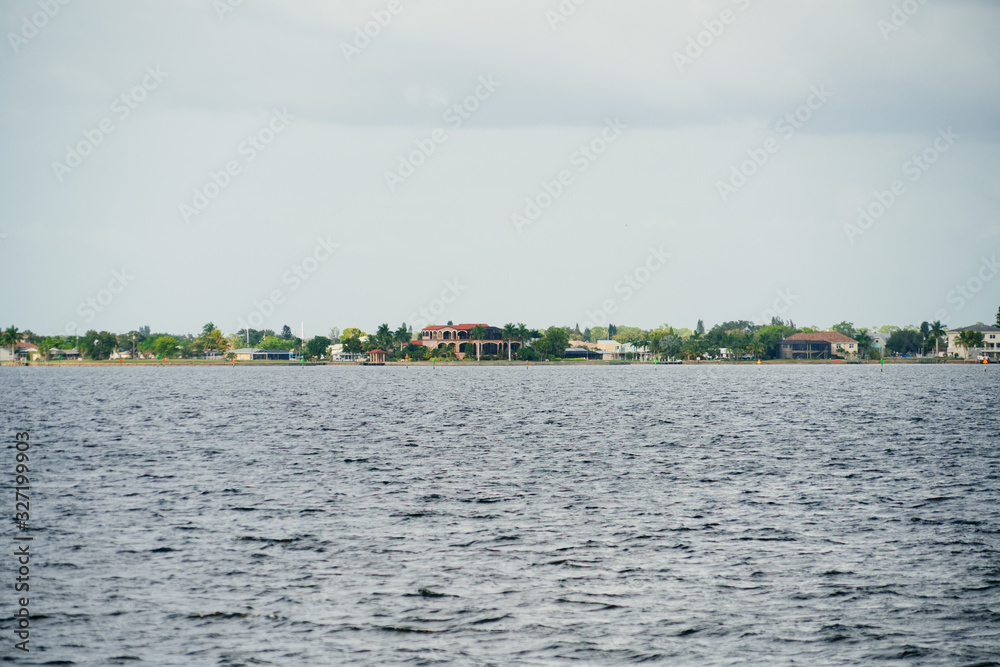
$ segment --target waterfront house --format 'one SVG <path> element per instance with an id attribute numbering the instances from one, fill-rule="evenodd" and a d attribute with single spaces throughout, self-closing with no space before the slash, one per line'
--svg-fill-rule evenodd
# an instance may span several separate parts
<path id="1" fill-rule="evenodd" d="M 778 345 L 778 352 L 777 357 L 781 359 L 830 359 L 835 355 L 845 356 L 851 354 L 858 354 L 858 342 L 850 337 L 837 332 L 825 331 L 827 332 L 803 333 L 797 333 L 781 341 Z"/>
<path id="2" fill-rule="evenodd" d="M 41 356 L 37 346 L 30 342 L 23 340 L 13 345 L 13 356 L 11 353 L 11 347 L 5 345 L 0 348 L 0 361 L 15 361 L 36 360 Z"/>
<path id="3" fill-rule="evenodd" d="M 969 326 L 951 329 L 946 332 L 948 341 L 947 356 L 957 355 L 964 359 L 984 357 L 993 362 L 1000 361 L 1000 328 L 989 325 L 978 324 Z M 967 349 L 958 344 L 958 338 L 964 331 L 977 331 L 983 334 L 983 342 L 982 347 Z"/>
<path id="4" fill-rule="evenodd" d="M 376 349 L 369 351 L 369 364 L 374 365 L 385 365 L 386 359 L 386 351 L 379 349 Z"/>
<path id="5" fill-rule="evenodd" d="M 288 361 L 293 357 L 293 353 L 287 350 L 267 350 L 255 348 L 240 348 L 231 351 L 237 361 L 266 360 L 273 360 Z"/>
<path id="6" fill-rule="evenodd" d="M 648 351 L 637 348 L 632 343 L 621 343 L 614 340 L 606 339 L 597 341 L 596 348 L 601 354 L 601 358 L 605 360 L 623 360 L 629 358 L 627 355 L 632 355 L 632 359 L 649 359 L 653 356 Z"/>
<path id="7" fill-rule="evenodd" d="M 476 346 L 480 346 L 479 356 L 490 355 L 499 356 L 503 355 L 506 349 L 506 343 L 502 339 L 502 329 L 486 324 L 461 324 L 457 325 L 430 325 L 422 328 L 420 340 L 415 342 L 433 349 L 451 348 L 458 358 L 463 358 L 468 354 L 477 355 Z M 474 340 L 471 335 L 472 329 L 477 326 L 481 326 L 485 330 L 481 341 Z M 520 346 L 520 341 L 510 341 L 512 353 L 516 353 Z"/>
<path id="8" fill-rule="evenodd" d="M 362 353 L 353 353 L 345 352 L 343 344 L 339 343 L 330 345 L 327 349 L 330 361 L 355 362 L 363 361 L 366 355 Z"/>

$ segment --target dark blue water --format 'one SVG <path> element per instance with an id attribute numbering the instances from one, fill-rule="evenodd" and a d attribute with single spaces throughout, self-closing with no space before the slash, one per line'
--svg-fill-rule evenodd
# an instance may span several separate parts
<path id="1" fill-rule="evenodd" d="M 863 366 L 515 368 L 0 368 L 4 434 L 28 429 L 33 440 L 32 653 L 15 655 L 10 614 L 0 624 L 0 654 L 24 664 L 278 665 L 337 664 L 809 664 L 998 664 L 1000 652 L 1000 367 Z M 2 559 L 5 609 L 12 611 L 12 558 Z M 12 476 L 13 450 L 7 447 L 3 472 Z"/>

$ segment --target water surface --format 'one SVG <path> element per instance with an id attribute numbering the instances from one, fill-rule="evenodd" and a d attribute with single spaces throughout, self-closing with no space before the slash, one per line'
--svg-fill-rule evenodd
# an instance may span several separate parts
<path id="1" fill-rule="evenodd" d="M 417 664 L 836 664 L 886 662 L 930 665 L 997 664 L 1000 644 L 1000 368 L 873 366 L 527 367 L 0 368 L 4 432 L 28 429 L 33 441 L 33 613 L 31 663 L 192 665 Z M 12 655 L 12 622 L 0 623 L 4 656 Z M 2 560 L 8 582 L 13 577 L 10 558 Z"/>

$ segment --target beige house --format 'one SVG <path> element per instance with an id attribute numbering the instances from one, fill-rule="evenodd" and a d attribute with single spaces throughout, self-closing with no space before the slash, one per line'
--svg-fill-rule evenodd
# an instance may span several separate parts
<path id="1" fill-rule="evenodd" d="M 478 344 L 481 348 L 478 354 L 501 356 L 505 354 L 507 343 L 502 338 L 502 330 L 498 327 L 482 324 L 461 324 L 457 325 L 430 325 L 421 330 L 421 338 L 417 341 L 412 341 L 433 349 L 440 349 L 449 346 L 459 359 L 464 358 L 467 354 L 476 355 L 476 348 Z M 477 341 L 472 338 L 471 332 L 477 325 L 484 328 L 484 334 L 481 341 Z M 516 353 L 520 346 L 520 341 L 510 341 L 511 353 Z"/>
<path id="2" fill-rule="evenodd" d="M 630 353 L 636 360 L 649 359 L 652 355 L 647 351 L 636 348 L 632 343 L 621 343 L 614 340 L 606 339 L 597 341 L 596 345 L 596 349 L 601 352 L 604 360 L 625 360 Z"/>
<path id="3" fill-rule="evenodd" d="M 858 351 L 858 342 L 850 337 L 837 332 L 828 331 L 826 332 L 804 333 L 797 333 L 781 341 L 778 345 L 778 358 L 785 359 L 828 359 L 835 355 L 841 356 L 856 355 Z"/>
<path id="4" fill-rule="evenodd" d="M 980 324 L 951 329 L 946 332 L 948 343 L 947 352 L 948 356 L 956 355 L 964 359 L 985 357 L 994 362 L 1000 361 L 1000 327 Z M 977 331 L 983 334 L 983 347 L 967 349 L 958 344 L 958 338 L 964 331 Z"/>

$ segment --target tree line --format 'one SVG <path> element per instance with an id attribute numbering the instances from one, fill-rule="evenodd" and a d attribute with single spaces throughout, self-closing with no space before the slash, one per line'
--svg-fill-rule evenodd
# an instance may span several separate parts
<path id="1" fill-rule="evenodd" d="M 14 346 L 24 339 L 37 345 L 44 359 L 51 351 L 76 349 L 83 358 L 101 360 L 119 352 L 160 359 L 179 358 L 230 357 L 241 347 L 299 352 L 308 359 L 328 358 L 330 346 L 341 343 L 344 353 L 361 354 L 374 349 L 384 349 L 389 360 L 411 360 L 450 359 L 456 356 L 450 345 L 438 350 L 414 343 L 414 331 L 404 323 L 394 329 L 384 322 L 371 335 L 358 328 L 332 328 L 327 336 L 314 336 L 304 341 L 294 335 L 286 323 L 279 333 L 269 329 L 243 329 L 227 336 L 212 322 L 206 323 L 198 335 L 155 333 L 146 325 L 124 333 L 90 330 L 79 336 L 43 336 L 12 326 L 0 332 L 0 345 L 7 347 L 13 357 Z M 622 325 L 588 328 L 551 326 L 543 330 L 531 328 L 522 323 L 508 323 L 501 327 L 500 341 L 486 341 L 484 327 L 476 326 L 469 333 L 478 359 L 541 360 L 561 358 L 574 340 L 592 343 L 605 339 L 632 345 L 636 354 L 662 359 L 715 358 L 725 350 L 735 358 L 772 359 L 778 354 L 778 342 L 796 333 L 821 331 L 816 327 L 799 327 L 776 316 L 769 324 L 759 325 L 747 320 L 725 321 L 707 330 L 700 319 L 694 329 L 664 325 L 650 330 Z M 858 341 L 858 357 L 878 358 L 881 353 L 874 344 L 876 333 L 886 337 L 884 352 L 898 356 L 935 352 L 947 347 L 947 326 L 939 321 L 906 326 L 857 327 L 846 320 L 828 328 Z M 964 330 L 957 342 L 968 350 L 983 346 L 983 333 Z M 482 342 L 497 342 L 500 354 L 482 355 Z M 1000 307 L 995 325 L 1000 328 Z"/>

